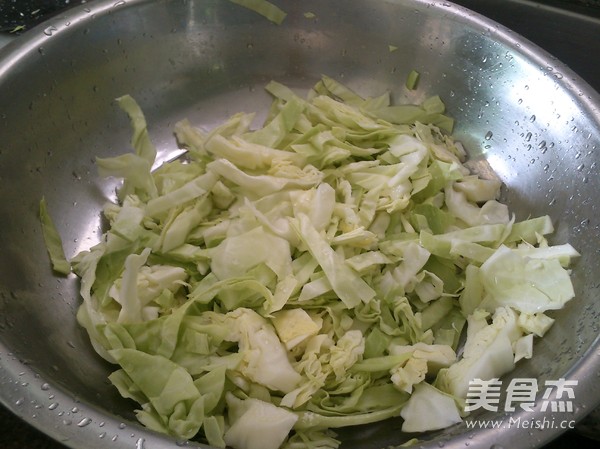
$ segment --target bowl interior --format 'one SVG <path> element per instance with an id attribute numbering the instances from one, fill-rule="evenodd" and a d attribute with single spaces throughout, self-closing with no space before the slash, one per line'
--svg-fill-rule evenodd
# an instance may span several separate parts
<path id="1" fill-rule="evenodd" d="M 50 269 L 37 215 L 39 201 L 44 195 L 60 232 L 69 257 L 97 242 L 102 229 L 101 206 L 114 196 L 115 182 L 98 177 L 94 160 L 129 150 L 130 127 L 126 116 L 117 109 L 113 99 L 130 93 L 144 109 L 154 143 L 165 158 L 177 149 L 171 128 L 177 120 L 188 117 L 193 124 L 209 128 L 238 111 L 266 113 L 271 98 L 262 88 L 272 78 L 304 93 L 325 73 L 366 96 L 391 91 L 396 103 L 418 103 L 434 93 L 441 96 L 457 124 L 454 135 L 465 144 L 473 170 L 484 175 L 494 172 L 504 183 L 503 197 L 518 219 L 549 214 L 556 227 L 553 243 L 569 242 L 583 254 L 572 271 L 577 297 L 553 316 L 557 321 L 545 338 L 536 342 L 533 359 L 522 362 L 511 376 L 544 379 L 579 376 L 581 388 L 574 413 L 580 417 L 600 400 L 600 391 L 591 380 L 600 365 L 595 343 L 598 332 L 598 283 L 600 239 L 598 211 L 600 123 L 599 96 L 551 56 L 484 18 L 446 2 L 359 0 L 277 2 L 289 14 L 280 26 L 232 2 L 203 0 L 199 1 L 101 1 L 79 7 L 38 27 L 0 52 L 0 192 L 0 246 L 4 255 L 0 259 L 0 400 L 51 435 L 75 447 L 92 433 L 132 434 L 146 438 L 160 438 L 133 424 L 132 403 L 121 398 L 105 378 L 113 370 L 91 350 L 88 338 L 74 320 L 79 300 L 77 279 L 56 277 Z M 398 421 L 343 431 L 344 448 L 377 448 L 402 443 Z M 459 426 L 426 438 L 451 440 L 467 433 Z M 417 90 L 407 90 L 403 84 L 412 69 L 421 73 Z M 61 411 L 73 421 L 89 417 L 83 426 L 57 425 Z M 552 432 L 528 436 L 530 447 L 552 438 Z M 475 438 L 493 442 L 499 437 L 480 431 Z M 504 438 L 511 448 L 523 443 L 518 436 Z"/>

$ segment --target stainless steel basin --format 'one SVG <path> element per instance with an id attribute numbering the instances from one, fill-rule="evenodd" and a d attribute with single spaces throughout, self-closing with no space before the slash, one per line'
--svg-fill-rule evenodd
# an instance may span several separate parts
<path id="1" fill-rule="evenodd" d="M 164 154 L 176 149 L 170 127 L 182 117 L 209 128 L 237 110 L 266 110 L 270 100 L 261 87 L 273 78 L 300 90 L 310 88 L 323 72 L 370 96 L 390 89 L 397 102 L 418 102 L 433 93 L 441 95 L 458 124 L 455 133 L 469 151 L 472 167 L 480 171 L 493 170 L 505 182 L 504 199 L 519 218 L 550 213 L 556 227 L 555 242 L 570 242 L 583 253 L 572 274 L 578 297 L 556 314 L 556 324 L 543 340 L 536 342 L 534 359 L 521 364 L 509 378 L 568 379 L 578 380 L 574 413 L 517 412 L 512 419 L 579 419 L 600 403 L 600 348 L 598 343 L 599 229 L 600 96 L 566 66 L 544 51 L 494 22 L 448 2 L 385 0 L 277 1 L 289 15 L 280 27 L 231 2 L 215 0 L 179 1 L 99 1 L 70 10 L 31 31 L 0 51 L 0 230 L 0 402 L 52 437 L 73 448 L 173 447 L 180 442 L 149 432 L 134 422 L 131 403 L 122 399 L 105 379 L 112 368 L 95 355 L 73 316 L 79 303 L 76 278 L 55 278 L 48 265 L 37 216 L 38 200 L 45 195 L 64 240 L 68 257 L 98 240 L 101 207 L 115 186 L 97 176 L 93 157 L 119 154 L 128 146 L 129 126 L 112 101 L 127 92 L 137 99 L 146 113 L 155 144 Z M 467 430 L 464 425 L 425 436 L 423 447 L 450 447 L 513 448 L 542 446 L 564 429 Z M 399 422 L 391 421 L 341 432 L 345 448 L 377 448 L 398 445 L 407 438 L 398 433 Z M 422 73 L 417 91 L 403 89 L 405 77 L 412 68 Z M 304 12 L 314 12 L 315 19 L 306 18 Z M 499 417 L 488 412 L 481 419 Z"/>

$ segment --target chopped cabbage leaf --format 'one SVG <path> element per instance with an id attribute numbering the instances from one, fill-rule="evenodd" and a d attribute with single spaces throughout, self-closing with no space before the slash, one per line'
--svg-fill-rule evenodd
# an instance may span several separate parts
<path id="1" fill-rule="evenodd" d="M 513 346 L 522 335 L 521 329 L 517 326 L 517 312 L 507 307 L 501 307 L 495 310 L 491 324 L 486 323 L 487 314 L 480 309 L 476 310 L 468 319 L 468 333 L 461 359 L 449 367 L 441 370 L 437 378 L 436 383 L 439 388 L 457 397 L 466 398 L 469 382 L 475 379 L 489 380 L 493 378 L 498 378 L 512 370 L 515 364 Z"/>
<path id="2" fill-rule="evenodd" d="M 239 399 L 229 393 L 226 398 L 229 409 L 231 427 L 225 432 L 224 440 L 229 446 L 241 449 L 278 449 L 287 437 L 290 431 L 298 419 L 297 415 L 285 409 L 255 398 Z"/>
<path id="3" fill-rule="evenodd" d="M 418 71 L 413 70 L 408 74 L 405 85 L 407 89 L 412 90 L 416 89 L 420 75 Z"/>
<path id="4" fill-rule="evenodd" d="M 263 16 L 278 25 L 280 25 L 286 18 L 287 14 L 277 6 L 266 0 L 230 0 L 231 2 L 247 8 Z"/>
<path id="5" fill-rule="evenodd" d="M 264 318 L 252 310 L 244 308 L 239 308 L 225 315 L 209 313 L 213 320 L 231 331 L 225 339 L 239 344 L 239 352 L 243 357 L 239 370 L 251 380 L 276 391 L 289 392 L 301 381 L 301 376 L 293 368 L 290 362 L 288 354 L 271 324 Z"/>
<path id="6" fill-rule="evenodd" d="M 559 261 L 553 258 L 541 259 L 524 256 L 506 246 L 502 246 L 480 267 L 479 274 L 486 294 L 480 306 L 492 311 L 498 307 L 510 306 L 521 312 L 532 313 L 543 312 L 562 308 L 566 302 L 574 297 L 574 292 L 568 272 L 562 267 Z"/>
<path id="7" fill-rule="evenodd" d="M 53 270 L 58 273 L 66 275 L 71 273 L 71 266 L 64 253 L 62 240 L 48 211 L 46 202 L 44 198 L 41 199 L 39 207 L 39 214 L 42 226 L 43 235 L 52 264 Z"/>
<path id="8" fill-rule="evenodd" d="M 323 270 L 333 289 L 346 306 L 350 308 L 354 307 L 361 302 L 367 302 L 375 296 L 375 291 L 355 272 L 346 264 L 344 258 L 334 251 L 326 241 L 318 232 L 314 227 L 306 215 L 302 214 L 298 218 L 298 224 L 292 223 L 294 228 L 312 255 L 317 261 Z"/>
<path id="9" fill-rule="evenodd" d="M 125 179 L 118 191 L 119 198 L 123 200 L 127 195 L 134 194 L 144 199 L 154 198 L 157 194 L 155 182 L 151 174 L 151 170 L 156 158 L 156 150 L 149 137 L 145 116 L 137 102 L 128 94 L 117 99 L 118 106 L 129 115 L 132 131 L 131 144 L 135 152 L 109 158 L 97 158 L 96 162 L 99 168 L 100 175 L 106 177 L 111 176 Z"/>
<path id="10" fill-rule="evenodd" d="M 444 393 L 427 383 L 420 383 L 415 388 L 414 392 L 402 410 L 401 415 L 404 420 L 402 427 L 402 431 L 407 432 L 422 432 L 441 429 L 445 428 L 462 421 L 458 407 L 454 399 L 450 396 Z"/>
<path id="11" fill-rule="evenodd" d="M 111 379 L 117 386 L 123 395 L 129 398 L 132 390 L 137 397 L 143 397 L 142 410 L 138 412 L 138 417 L 143 423 L 156 430 L 165 432 L 185 438 L 192 438 L 199 430 L 205 410 L 204 397 L 197 388 L 191 375 L 181 366 L 163 357 L 146 353 L 132 349 L 123 348 L 112 350 L 111 355 L 122 367 L 122 375 L 112 375 Z"/>

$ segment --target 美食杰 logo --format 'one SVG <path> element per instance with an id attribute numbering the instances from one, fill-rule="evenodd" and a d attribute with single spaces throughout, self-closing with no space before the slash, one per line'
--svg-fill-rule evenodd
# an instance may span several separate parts
<path id="1" fill-rule="evenodd" d="M 561 378 L 557 380 L 545 380 L 541 390 L 538 380 L 534 378 L 513 378 L 505 387 L 499 378 L 484 380 L 479 378 L 470 381 L 464 408 L 464 412 L 472 412 L 481 409 L 494 412 L 504 411 L 509 413 L 521 410 L 532 413 L 537 404 L 540 412 L 561 413 L 570 413 L 574 412 L 573 403 L 575 396 L 575 390 L 579 381 Z M 576 421 L 572 419 L 559 419 L 556 415 L 530 418 L 520 415 L 516 417 L 510 416 L 507 420 L 503 419 L 486 420 L 484 419 L 466 420 L 467 428 L 497 428 L 506 429 L 511 427 L 545 429 L 551 428 L 564 429 L 573 429 Z M 539 391 L 543 391 L 538 401 L 536 399 Z"/>

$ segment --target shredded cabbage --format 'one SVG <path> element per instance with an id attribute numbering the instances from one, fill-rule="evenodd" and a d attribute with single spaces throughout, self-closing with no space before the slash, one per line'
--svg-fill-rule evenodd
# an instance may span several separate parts
<path id="1" fill-rule="evenodd" d="M 230 0 L 231 2 L 247 8 L 263 16 L 278 25 L 280 25 L 283 21 L 287 15 L 284 11 L 272 3 L 266 0 Z"/>
<path id="2" fill-rule="evenodd" d="M 567 267 L 578 252 L 568 244 L 551 246 L 545 237 L 554 231 L 549 216 L 517 221 L 498 200 L 500 181 L 472 175 L 463 164 L 466 155 L 462 146 L 446 133 L 453 126 L 439 97 L 431 97 L 420 105 L 391 105 L 389 94 L 366 99 L 331 78 L 323 77 L 304 100 L 276 81 L 266 85 L 275 100 L 263 128 L 250 130 L 253 114 L 237 114 L 211 131 L 199 130 L 186 120 L 175 125 L 175 137 L 188 156 L 153 169 L 156 156 L 141 109 L 130 96 L 118 101 L 133 123 L 132 153 L 97 161 L 102 175 L 123 177 L 117 202 L 103 208 L 109 226 L 100 243 L 67 261 L 43 201 L 39 208 L 53 263 L 59 272 L 73 270 L 81 279 L 82 304 L 77 316 L 99 354 L 119 367 L 109 378 L 122 395 L 139 403 L 137 417 L 147 427 L 181 438 L 196 438 L 217 447 L 254 448 L 339 447 L 332 429 L 397 417 L 406 433 L 441 429 L 462 420 L 461 406 L 470 380 L 496 378 L 510 371 L 520 359 L 532 357 L 534 336 L 543 337 L 554 321 L 545 313 L 562 307 L 575 296 Z M 464 347 L 458 341 L 466 331 Z"/>

